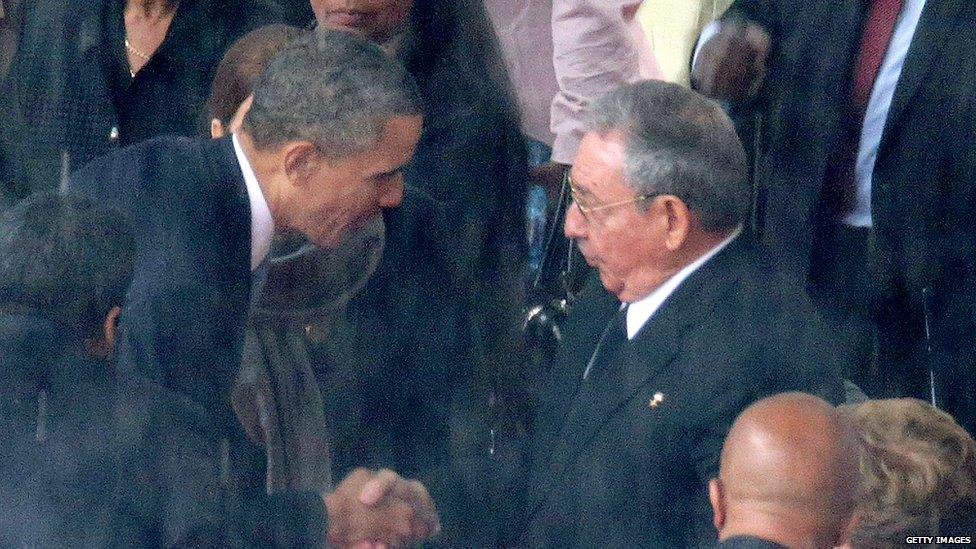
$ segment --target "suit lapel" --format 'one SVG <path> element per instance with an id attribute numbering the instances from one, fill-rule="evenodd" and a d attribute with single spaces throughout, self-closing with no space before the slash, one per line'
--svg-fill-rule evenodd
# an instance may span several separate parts
<path id="1" fill-rule="evenodd" d="M 572 400 L 558 436 L 549 445 L 553 450 L 546 466 L 536 469 L 542 476 L 530 502 L 530 510 L 537 511 L 550 487 L 574 464 L 579 455 L 611 417 L 631 400 L 640 389 L 662 370 L 672 363 L 679 351 L 681 339 L 688 330 L 699 324 L 736 282 L 729 274 L 730 266 L 745 245 L 743 237 L 738 239 L 694 273 L 683 283 L 628 344 L 622 347 L 604 371 L 594 371 L 586 382 L 589 386 L 581 389 Z"/>
<path id="2" fill-rule="evenodd" d="M 890 107 L 881 143 L 882 150 L 893 128 L 904 114 L 925 76 L 941 52 L 958 21 L 958 14 L 967 0 L 928 0 L 924 8 L 903 66 Z"/>
<path id="3" fill-rule="evenodd" d="M 547 463 L 554 443 L 565 423 L 566 417 L 574 403 L 584 370 L 597 345 L 604 327 L 619 306 L 617 299 L 604 290 L 597 276 L 592 276 L 564 331 L 563 348 L 553 366 L 544 377 L 543 385 L 545 389 L 539 405 L 535 430 L 536 464 L 541 465 Z"/>

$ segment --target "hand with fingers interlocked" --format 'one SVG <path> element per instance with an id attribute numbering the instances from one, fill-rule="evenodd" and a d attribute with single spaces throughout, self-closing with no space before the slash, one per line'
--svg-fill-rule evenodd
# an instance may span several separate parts
<path id="1" fill-rule="evenodd" d="M 418 481 L 405 479 L 392 470 L 371 471 L 362 467 L 351 472 L 332 492 L 324 497 L 328 515 L 328 542 L 330 546 L 368 548 L 374 549 L 411 546 L 439 533 L 440 525 L 435 507 L 426 488 Z"/>

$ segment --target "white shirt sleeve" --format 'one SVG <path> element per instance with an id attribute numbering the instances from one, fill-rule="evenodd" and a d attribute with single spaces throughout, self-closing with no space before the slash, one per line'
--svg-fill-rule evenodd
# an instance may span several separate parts
<path id="1" fill-rule="evenodd" d="M 640 0 L 554 0 L 552 16 L 553 50 L 553 63 L 559 90 L 551 104 L 551 128 L 555 136 L 552 161 L 569 164 L 574 161 L 578 146 L 584 132 L 585 115 L 591 101 L 621 84 L 661 76 L 650 48 L 636 18 Z"/>
<path id="2" fill-rule="evenodd" d="M 703 29 L 696 44 L 692 58 L 692 68 L 694 68 L 700 50 L 705 43 L 717 34 L 721 29 L 722 24 L 721 20 L 716 20 L 707 24 Z"/>

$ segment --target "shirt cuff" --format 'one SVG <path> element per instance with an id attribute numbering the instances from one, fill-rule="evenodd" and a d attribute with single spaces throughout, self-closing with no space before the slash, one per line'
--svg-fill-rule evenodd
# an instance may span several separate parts
<path id="1" fill-rule="evenodd" d="M 717 34 L 721 30 L 722 22 L 721 20 L 714 20 L 706 25 L 701 32 L 693 53 L 691 66 L 693 71 L 697 60 L 697 58 L 700 50 L 705 43 Z"/>

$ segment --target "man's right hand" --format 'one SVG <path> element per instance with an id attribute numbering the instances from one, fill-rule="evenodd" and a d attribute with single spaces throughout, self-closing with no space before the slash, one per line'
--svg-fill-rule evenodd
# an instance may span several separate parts
<path id="1" fill-rule="evenodd" d="M 702 44 L 693 66 L 692 79 L 694 88 L 705 95 L 718 99 L 739 100 L 755 96 L 761 87 L 767 71 L 767 59 L 771 49 L 771 38 L 764 28 L 756 24 L 734 19 L 730 19 L 722 22 L 718 33 Z"/>
<path id="2" fill-rule="evenodd" d="M 328 515 L 328 540 L 330 544 L 344 546 L 365 541 L 374 542 L 382 546 L 399 547 L 415 544 L 439 532 L 440 525 L 436 510 L 426 488 L 418 482 L 404 479 L 391 470 L 375 472 L 361 468 L 353 471 L 336 487 L 335 491 L 324 497 Z"/>

